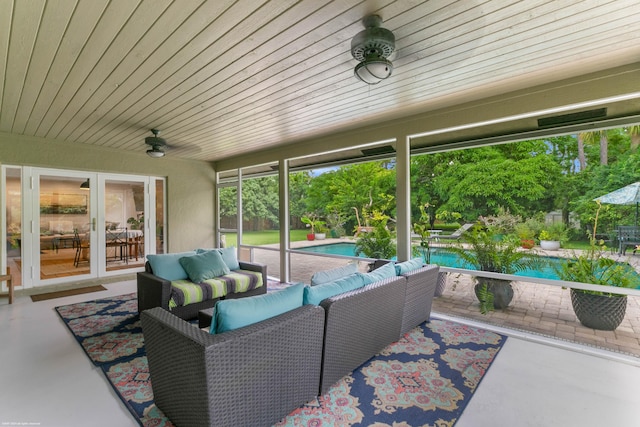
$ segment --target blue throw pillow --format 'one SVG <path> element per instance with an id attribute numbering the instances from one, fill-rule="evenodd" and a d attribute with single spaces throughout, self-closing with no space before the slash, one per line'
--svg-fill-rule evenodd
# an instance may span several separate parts
<path id="1" fill-rule="evenodd" d="M 301 284 L 297 284 L 278 291 L 256 296 L 234 299 L 227 299 L 219 301 L 216 303 L 210 331 L 213 334 L 229 331 L 236 329 L 274 317 L 302 306 L 303 296 L 305 285 Z"/>
<path id="2" fill-rule="evenodd" d="M 195 283 L 199 283 L 205 280 L 231 273 L 230 270 L 223 260 L 221 255 L 216 251 L 207 251 L 199 254 L 183 257 L 179 259 L 179 262 L 186 272 L 190 280 Z"/>
<path id="3" fill-rule="evenodd" d="M 165 279 L 171 281 L 187 279 L 188 278 L 188 274 L 180 264 L 179 259 L 186 256 L 195 255 L 196 251 L 185 252 L 168 254 L 153 254 L 147 255 L 147 259 L 150 265 L 154 275 Z"/>
<path id="4" fill-rule="evenodd" d="M 356 263 L 350 263 L 350 264 L 332 269 L 323 271 L 316 272 L 311 278 L 311 286 L 317 285 L 334 281 L 341 278 L 345 277 L 357 272 L 357 267 L 358 267 Z"/>
<path id="5" fill-rule="evenodd" d="M 237 257 L 237 251 L 235 247 L 229 247 L 227 248 L 220 248 L 219 251 L 221 255 L 223 260 L 230 270 L 236 270 L 241 269 Z"/>
<path id="6" fill-rule="evenodd" d="M 393 263 L 390 262 L 370 272 L 363 275 L 365 278 L 365 284 L 369 284 L 388 278 L 397 276 L 396 269 Z"/>
<path id="7" fill-rule="evenodd" d="M 404 262 L 398 263 L 394 266 L 398 275 L 410 272 L 418 269 L 422 267 L 424 263 L 422 258 L 417 257 L 410 260 Z"/>
<path id="8" fill-rule="evenodd" d="M 216 251 L 221 254 L 223 260 L 230 270 L 239 270 L 240 268 L 239 262 L 237 258 L 237 251 L 235 247 L 230 247 L 226 248 L 218 248 L 204 249 L 200 248 L 196 249 L 196 253 L 201 253 L 209 251 Z"/>
<path id="9" fill-rule="evenodd" d="M 306 287 L 304 290 L 304 305 L 310 304 L 319 305 L 321 301 L 327 298 L 346 292 L 359 288 L 365 285 L 364 275 L 360 273 L 356 273 L 332 282 L 324 283 L 319 285 Z"/>

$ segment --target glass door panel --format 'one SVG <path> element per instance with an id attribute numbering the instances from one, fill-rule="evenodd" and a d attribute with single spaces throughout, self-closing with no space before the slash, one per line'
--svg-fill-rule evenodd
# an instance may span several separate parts
<path id="1" fill-rule="evenodd" d="M 165 233 L 166 228 L 165 225 L 164 214 L 165 196 L 164 179 L 155 179 L 155 254 L 165 254 L 165 240 L 166 242 Z"/>
<path id="2" fill-rule="evenodd" d="M 87 176 L 71 176 L 40 174 L 38 197 L 34 206 L 38 207 L 38 214 L 37 229 L 33 231 L 33 243 L 35 259 L 39 259 L 39 281 L 45 281 L 73 276 L 91 274 L 92 268 L 91 247 L 92 234 L 91 197 L 91 186 L 92 180 Z"/>
<path id="3" fill-rule="evenodd" d="M 144 266 L 145 254 L 145 181 L 143 177 L 139 180 L 126 180 L 104 179 L 104 255 L 106 271 L 113 271 Z"/>
<path id="4" fill-rule="evenodd" d="M 22 262 L 22 208 L 21 169 L 18 168 L 4 167 L 5 177 L 5 218 L 6 242 L 5 251 L 6 257 L 5 262 L 7 267 L 12 275 L 12 279 L 14 286 L 21 286 L 22 282 L 21 272 L 23 267 Z M 6 284 L 3 282 L 3 291 L 6 291 Z M 0 270 L 0 275 L 4 272 Z"/>

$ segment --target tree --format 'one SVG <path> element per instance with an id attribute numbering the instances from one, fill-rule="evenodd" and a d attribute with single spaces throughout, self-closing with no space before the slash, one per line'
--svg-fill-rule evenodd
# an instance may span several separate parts
<path id="1" fill-rule="evenodd" d="M 428 215 L 431 229 L 435 228 L 436 212 L 443 202 L 435 190 L 435 185 L 437 178 L 443 175 L 450 163 L 453 163 L 457 152 L 449 152 L 445 153 L 438 153 L 426 155 L 411 156 L 411 195 L 412 223 L 417 221 L 424 213 L 419 209 L 426 206 L 424 214 Z"/>
<path id="2" fill-rule="evenodd" d="M 632 153 L 635 153 L 640 145 L 640 125 L 636 125 L 628 127 L 626 129 L 630 137 L 630 149 Z"/>
<path id="3" fill-rule="evenodd" d="M 551 154 L 561 169 L 561 173 L 554 182 L 554 184 L 550 191 L 551 196 L 554 200 L 551 208 L 561 210 L 563 223 L 568 226 L 569 222 L 570 208 L 569 203 L 577 194 L 573 184 L 574 178 L 577 174 L 585 169 L 587 164 L 584 149 L 584 145 L 581 139 L 580 135 L 563 135 L 565 136 L 552 137 L 545 141 L 551 146 Z M 583 160 L 579 159 L 584 156 Z M 575 162 L 577 157 L 578 163 Z"/>
<path id="4" fill-rule="evenodd" d="M 529 218 L 534 212 L 551 210 L 554 203 L 552 191 L 561 175 L 561 168 L 549 149 L 549 145 L 543 141 L 537 140 L 494 146 L 482 147 L 460 153 L 456 160 L 452 160 L 442 174 L 434 176 L 434 190 L 443 202 L 439 209 L 461 213 L 466 221 L 474 221 L 481 215 L 494 215 L 502 208 L 507 209 L 514 214 Z"/>
<path id="5" fill-rule="evenodd" d="M 605 194 L 640 180 L 640 156 L 629 152 L 608 165 L 597 165 L 588 169 L 587 173 L 582 173 L 577 176 L 573 184 L 577 194 L 570 204 L 571 209 L 578 214 L 579 219 L 585 229 L 591 228 L 593 224 L 596 205 L 594 199 Z M 635 220 L 635 206 L 624 206 L 603 204 L 599 216 L 600 229 L 604 231 L 609 230 L 615 225 L 624 223 L 633 224 Z"/>
<path id="6" fill-rule="evenodd" d="M 243 221 L 250 225 L 247 229 L 254 230 L 259 230 L 265 228 L 278 228 L 279 217 L 278 216 L 279 209 L 278 200 L 278 189 L 279 185 L 277 176 L 269 176 L 265 177 L 244 179 L 242 183 L 242 195 Z"/>
<path id="7" fill-rule="evenodd" d="M 588 132 L 579 133 L 579 137 L 584 141 L 584 144 L 599 146 L 599 152 L 600 164 L 604 165 L 608 164 L 608 145 L 607 130 L 598 130 L 600 131 Z"/>
<path id="8" fill-rule="evenodd" d="M 584 138 L 583 140 L 584 134 L 580 132 L 577 136 L 578 162 L 579 160 L 580 171 L 585 170 L 587 165 L 586 162 L 585 152 L 584 147 Z"/>
<path id="9" fill-rule="evenodd" d="M 230 228 L 234 229 L 237 228 L 237 188 L 235 187 L 223 187 L 219 189 L 219 206 L 218 206 L 221 225 L 224 228 Z"/>
<path id="10" fill-rule="evenodd" d="M 289 176 L 289 212 L 291 217 L 298 220 L 307 213 L 307 205 L 308 189 L 313 178 L 312 177 L 309 171 L 302 171 L 298 172 L 292 172 Z M 292 222 L 291 226 L 294 227 L 300 225 Z"/>
<path id="11" fill-rule="evenodd" d="M 347 232 L 354 230 L 357 223 L 356 214 L 353 208 L 357 208 L 361 218 L 366 215 L 371 215 L 374 209 L 391 218 L 395 218 L 395 171 L 393 163 L 378 161 L 363 163 L 342 166 L 335 170 L 329 171 L 314 177 L 311 181 L 307 193 L 307 212 L 314 212 L 324 218 L 330 213 L 339 212 L 344 214 L 345 226 Z"/>

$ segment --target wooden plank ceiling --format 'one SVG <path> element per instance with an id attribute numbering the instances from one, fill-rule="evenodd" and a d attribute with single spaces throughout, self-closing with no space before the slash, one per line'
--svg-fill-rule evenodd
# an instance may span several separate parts
<path id="1" fill-rule="evenodd" d="M 451 98 L 492 87 L 513 90 L 635 62 L 640 58 L 640 0 L 428 0 L 327 1 L 311 0 L 78 0 L 0 0 L 0 131 L 88 144 L 135 152 L 145 152 L 144 139 L 152 128 L 159 128 L 171 147 L 170 156 L 212 161 L 299 140 L 431 109 Z M 378 85 L 369 87 L 352 76 L 356 62 L 350 55 L 350 40 L 363 28 L 361 18 L 374 13 L 382 16 L 384 26 L 396 35 L 393 76 Z"/>

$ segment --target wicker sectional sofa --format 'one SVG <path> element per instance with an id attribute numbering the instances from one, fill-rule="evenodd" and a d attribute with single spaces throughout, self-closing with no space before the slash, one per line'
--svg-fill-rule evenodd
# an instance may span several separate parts
<path id="1" fill-rule="evenodd" d="M 324 299 L 317 304 L 310 303 L 271 318 L 231 331 L 213 335 L 159 308 L 142 312 L 141 317 L 147 354 L 156 404 L 176 425 L 203 426 L 268 426 L 277 422 L 302 404 L 325 392 L 336 382 L 375 355 L 386 346 L 402 337 L 406 328 L 410 329 L 429 319 L 431 305 L 437 281 L 439 266 L 422 266 L 411 271 L 394 275 Z"/>

